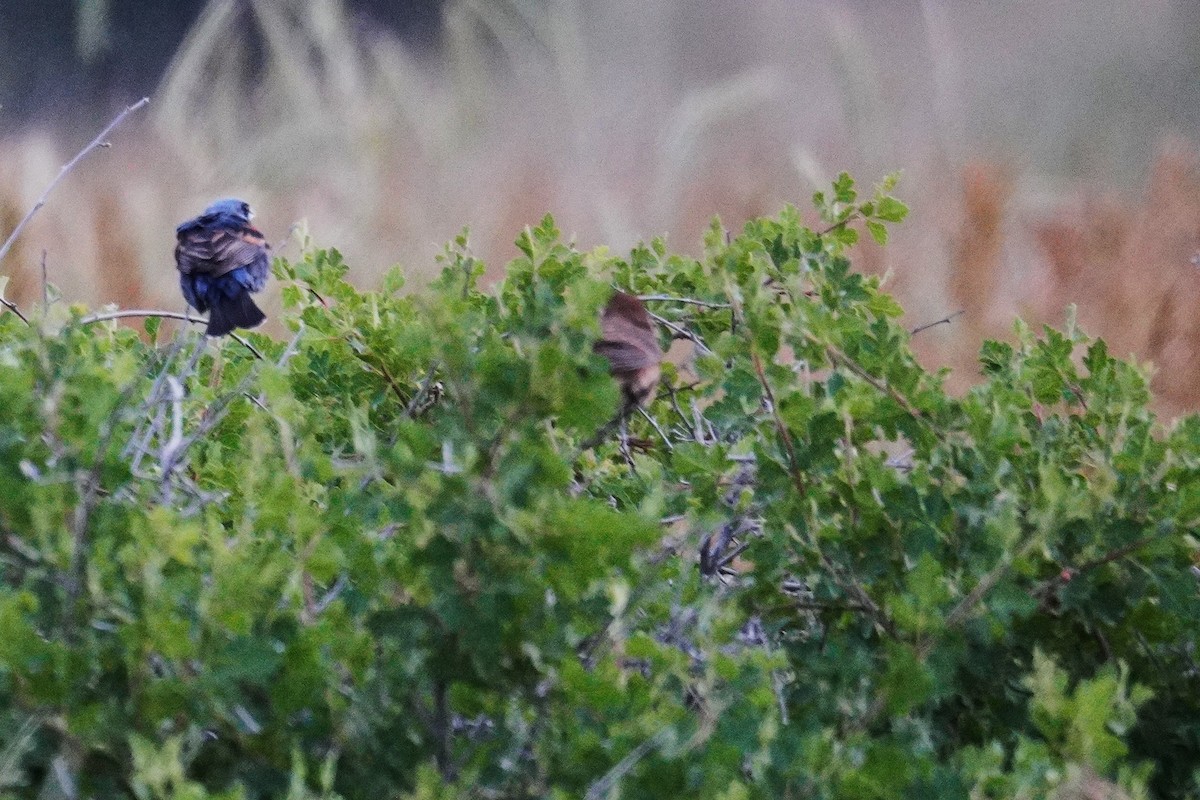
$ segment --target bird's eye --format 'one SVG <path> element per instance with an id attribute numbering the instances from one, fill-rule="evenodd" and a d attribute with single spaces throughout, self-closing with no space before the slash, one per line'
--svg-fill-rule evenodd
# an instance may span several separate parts
<path id="1" fill-rule="evenodd" d="M 242 214 L 248 217 L 251 213 L 249 205 L 244 202 L 241 206 Z"/>

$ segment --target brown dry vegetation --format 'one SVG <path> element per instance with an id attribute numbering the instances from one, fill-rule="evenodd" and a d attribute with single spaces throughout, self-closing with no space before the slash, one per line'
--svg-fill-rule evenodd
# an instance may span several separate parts
<path id="1" fill-rule="evenodd" d="M 1004 169 L 981 163 L 968 164 L 961 176 L 962 210 L 952 235 L 953 256 L 946 284 L 956 306 L 965 310 L 955 336 L 924 352 L 931 361 L 955 365 L 959 386 L 969 380 L 975 347 L 986 337 L 1003 337 L 1012 322 L 1008 312 L 1015 305 L 1029 322 L 1061 324 L 1065 307 L 1076 304 L 1078 322 L 1085 331 L 1105 338 L 1113 352 L 1149 362 L 1154 371 L 1152 385 L 1162 410 L 1173 414 L 1200 408 L 1200 317 L 1193 312 L 1200 304 L 1200 269 L 1193 260 L 1200 251 L 1200 154 L 1187 142 L 1171 139 L 1159 151 L 1141 196 L 1126 200 L 1111 192 L 1079 192 L 1079 197 L 1042 213 L 1022 212 L 1013 206 L 1013 181 Z M 1004 274 L 1015 252 L 1024 254 L 1016 292 Z"/>
<path id="2" fill-rule="evenodd" d="M 218 196 L 242 195 L 258 209 L 257 224 L 278 243 L 299 220 L 317 243 L 343 249 L 359 283 L 370 286 L 392 264 L 403 263 L 417 285 L 430 274 L 439 245 L 469 224 L 474 251 L 495 268 L 513 255 L 514 234 L 549 210 L 583 248 L 605 243 L 618 251 L 643 238 L 666 234 L 673 249 L 694 252 L 713 214 L 730 227 L 791 202 L 805 208 L 809 194 L 845 168 L 866 184 L 899 167 L 907 172 L 899 190 L 914 211 L 887 249 L 861 244 L 855 265 L 883 276 L 908 310 L 913 327 L 964 310 L 951 324 L 925 330 L 914 341 L 926 364 L 953 366 L 952 384 L 962 389 L 977 375 L 975 355 L 983 338 L 1008 336 L 1014 316 L 1061 325 L 1066 306 L 1075 302 L 1083 330 L 1108 339 L 1114 351 L 1153 363 L 1160 408 L 1170 413 L 1200 408 L 1200 273 L 1190 260 L 1200 246 L 1200 162 L 1193 143 L 1162 135 L 1173 119 L 1139 82 L 1196 87 L 1196 66 L 1186 56 L 1200 19 L 1189 2 L 1105 0 L 1103 15 L 1090 0 L 964 5 L 714 0 L 704 5 L 626 0 L 592 6 L 459 0 L 448 5 L 445 52 L 437 62 L 420 62 L 388 36 L 354 34 L 336 0 L 213 1 L 153 97 L 152 114 L 117 132 L 112 149 L 96 153 L 63 183 L 0 269 L 12 279 L 5 293 L 25 306 L 40 298 L 43 248 L 50 278 L 69 301 L 181 308 L 171 258 L 174 225 Z M 0 234 L 6 234 L 91 130 L 10 131 L 0 143 Z M 240 67 L 254 36 L 266 46 L 262 70 L 251 78 Z M 1126 91 L 1148 98 L 1152 112 L 1131 102 Z M 1195 93 L 1177 98 L 1185 112 L 1197 101 Z"/>
<path id="3" fill-rule="evenodd" d="M 1030 300 L 1040 302 L 1045 316 L 1047 304 L 1063 300 L 1078 303 L 1080 321 L 1084 328 L 1103 335 L 1116 353 L 1133 353 L 1155 365 L 1153 386 L 1164 407 L 1173 410 L 1195 409 L 1200 395 L 1200 317 L 1194 311 L 1200 307 L 1200 272 L 1193 260 L 1200 248 L 1200 158 L 1192 145 L 1178 140 L 1166 143 L 1156 159 L 1142 198 L 1132 203 L 1105 196 L 1084 199 L 1050 219 L 1036 223 L 1033 230 L 1045 257 L 1045 288 Z"/>

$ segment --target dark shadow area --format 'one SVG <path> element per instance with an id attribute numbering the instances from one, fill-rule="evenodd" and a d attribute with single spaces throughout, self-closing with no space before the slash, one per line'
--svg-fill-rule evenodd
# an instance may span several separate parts
<path id="1" fill-rule="evenodd" d="M 0 131 L 32 124 L 94 120 L 111 113 L 111 109 L 152 91 L 193 24 L 208 4 L 208 0 L 176 0 L 167 4 L 158 0 L 114 0 L 106 5 L 67 0 L 19 0 L 0 4 Z M 436 47 L 439 38 L 442 0 L 409 0 L 400 3 L 383 0 L 360 0 L 348 3 L 354 25 L 364 33 L 385 28 L 416 49 Z M 88 12 L 96 4 L 106 9 L 100 12 Z"/>

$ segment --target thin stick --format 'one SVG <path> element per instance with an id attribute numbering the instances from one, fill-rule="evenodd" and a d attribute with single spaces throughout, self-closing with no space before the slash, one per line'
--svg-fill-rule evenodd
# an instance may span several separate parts
<path id="1" fill-rule="evenodd" d="M 42 252 L 41 263 L 42 290 L 43 302 L 43 312 L 49 304 L 48 278 L 47 267 L 47 250 L 43 248 Z"/>
<path id="2" fill-rule="evenodd" d="M 64 629 L 65 637 L 69 643 L 77 642 L 79 605 L 86 583 L 87 531 L 90 516 L 99 501 L 104 460 L 120 422 L 121 413 L 138 383 L 136 379 L 124 388 L 99 431 L 99 442 L 91 469 L 86 473 L 80 472 L 75 479 L 79 499 L 73 511 L 71 527 L 72 547 L 66 585 L 68 600 Z M 51 434 L 57 438 L 57 431 Z"/>
<path id="3" fill-rule="evenodd" d="M 204 323 L 204 318 L 193 318 L 184 313 L 154 310 L 144 310 L 132 309 L 98 313 L 81 318 L 80 323 L 85 325 L 118 319 L 134 317 L 154 317 L 179 320 L 195 324 Z"/>
<path id="4" fill-rule="evenodd" d="M 608 438 L 612 431 L 616 429 L 624 415 L 623 410 L 603 425 L 588 439 L 581 443 L 573 461 L 578 459 L 583 453 L 597 446 Z"/>
<path id="5" fill-rule="evenodd" d="M 161 437 L 165 428 L 164 392 L 163 388 L 169 382 L 187 381 L 195 370 L 203 353 L 207 347 L 207 338 L 201 335 L 196 341 L 190 357 L 177 378 L 169 374 L 171 362 L 176 354 L 182 352 L 184 336 L 177 336 L 178 345 L 167 359 L 159 376 L 155 381 L 147 397 L 146 406 L 154 408 L 154 416 L 150 417 L 143 434 L 135 433 L 130 440 L 130 445 L 133 449 L 132 471 L 136 474 L 144 457 L 149 455 L 150 442 L 157 433 Z M 135 443 L 140 437 L 140 442 Z"/>
<path id="6" fill-rule="evenodd" d="M 1076 567 L 1066 567 L 1057 575 L 1041 584 L 1029 593 L 1036 597 L 1043 595 L 1064 584 L 1081 574 L 1125 557 L 1132 554 L 1143 547 L 1153 542 L 1157 537 L 1152 535 L 1144 537 Z"/>
<path id="7" fill-rule="evenodd" d="M 691 341 L 698 346 L 703 354 L 710 354 L 713 352 L 698 335 L 677 324 L 658 315 L 653 313 L 649 313 L 650 317 L 661 325 L 667 328 L 678 336 Z"/>
<path id="8" fill-rule="evenodd" d="M 185 336 L 177 336 L 168 348 L 162 368 L 152 384 L 147 396 L 147 401 L 142 405 L 143 421 L 149 426 L 146 414 L 150 411 L 150 406 L 156 403 L 161 388 L 177 355 L 183 350 Z M 142 446 L 138 444 L 143 428 L 140 422 L 122 452 L 122 456 L 127 458 L 136 451 L 140 451 L 148 440 L 150 432 L 146 433 L 146 439 Z"/>
<path id="9" fill-rule="evenodd" d="M 700 444 L 704 444 L 700 431 L 693 427 L 691 422 L 684 414 L 678 402 L 676 389 L 671 385 L 666 387 L 671 404 L 675 412 L 681 420 L 683 425 L 690 435 L 693 440 Z"/>
<path id="10" fill-rule="evenodd" d="M 29 321 L 21 311 L 20 311 L 15 303 L 1 296 L 0 297 L 0 305 L 2 305 L 20 318 L 26 325 L 30 325 Z"/>
<path id="11" fill-rule="evenodd" d="M 591 784 L 585 795 L 585 800 L 600 800 L 609 796 L 623 777 L 637 765 L 644 758 L 667 742 L 671 731 L 670 727 L 665 727 L 635 747 L 614 765 L 607 773 Z"/>
<path id="12" fill-rule="evenodd" d="M 918 326 L 910 331 L 910 335 L 914 335 L 930 328 L 943 324 L 949 324 L 957 317 L 965 313 L 965 308 L 953 313 L 948 316 L 937 321 Z"/>
<path id="13" fill-rule="evenodd" d="M 829 226 L 817 232 L 819 236 L 826 235 L 834 231 L 844 227 L 850 223 L 860 218 L 861 214 L 856 210 L 844 219 L 829 225 Z"/>
<path id="14" fill-rule="evenodd" d="M 673 446 L 666 434 L 661 428 L 655 419 L 644 409 L 639 406 L 637 409 L 641 414 L 651 425 L 657 432 L 662 439 L 668 451 L 673 451 Z"/>
<path id="15" fill-rule="evenodd" d="M 901 394 L 885 382 L 875 377 L 848 355 L 834 345 L 825 342 L 809 332 L 804 332 L 805 338 L 812 343 L 825 349 L 831 361 L 839 363 L 868 383 L 880 392 L 890 397 L 908 413 L 915 418 L 922 418 L 922 413 L 918 410 Z"/>
<path id="16" fill-rule="evenodd" d="M 181 454 L 183 443 L 183 416 L 182 403 L 185 396 L 182 384 L 173 375 L 166 378 L 172 412 L 172 422 L 170 438 L 162 444 L 159 458 L 161 470 L 160 483 L 160 495 L 164 504 L 170 502 L 172 497 L 171 482 L 172 474 L 177 464 L 177 457 Z"/>
<path id="17" fill-rule="evenodd" d="M 206 320 L 199 318 L 192 318 L 188 314 L 166 311 L 133 309 L 99 313 L 84 317 L 79 320 L 80 324 L 85 325 L 125 318 L 160 318 L 180 320 L 193 324 L 205 324 Z M 246 339 L 234 333 L 227 334 L 261 360 L 265 360 L 264 355 Z"/>
<path id="18" fill-rule="evenodd" d="M 788 459 L 788 471 L 797 492 L 802 498 L 807 496 L 807 486 L 800 469 L 795 447 L 789 430 L 778 410 L 778 405 L 764 369 L 762 361 L 756 351 L 752 350 L 751 355 L 752 363 L 769 405 L 778 435 Z"/>
<path id="19" fill-rule="evenodd" d="M 52 191 L 65 176 L 90 152 L 98 148 L 111 146 L 106 137 L 125 120 L 128 115 L 150 103 L 148 97 L 143 97 L 140 101 L 124 109 L 86 146 L 69 162 L 61 168 L 59 173 L 47 187 L 35 204 L 19 223 L 0 248 L 0 263 L 4 260 L 20 234 L 32 218 L 45 204 Z"/>
<path id="20" fill-rule="evenodd" d="M 664 295 L 640 295 L 639 299 L 643 301 L 662 302 L 672 302 L 676 303 L 694 305 L 706 308 L 719 309 L 727 309 L 731 307 L 729 303 L 721 303 L 705 301 L 684 297 L 679 297 Z"/>

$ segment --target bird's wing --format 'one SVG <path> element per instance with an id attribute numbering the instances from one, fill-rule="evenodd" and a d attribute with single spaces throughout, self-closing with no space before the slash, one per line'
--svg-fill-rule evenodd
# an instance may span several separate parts
<path id="1" fill-rule="evenodd" d="M 179 271 L 185 275 L 197 273 L 218 277 L 241 267 L 259 263 L 266 264 L 269 247 L 262 233 L 256 229 L 246 225 L 235 227 L 210 227 L 203 224 L 200 217 L 201 224 L 183 224 L 177 230 L 176 264 Z"/>
<path id="2" fill-rule="evenodd" d="M 618 292 L 605 308 L 601 318 L 602 339 L 593 346 L 596 352 L 608 358 L 612 372 L 623 372 L 642 369 L 659 364 L 663 357 L 653 323 L 642 303 L 634 296 Z"/>

